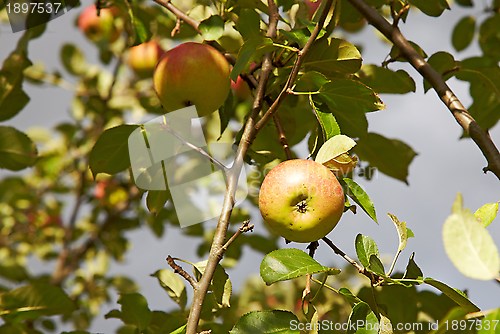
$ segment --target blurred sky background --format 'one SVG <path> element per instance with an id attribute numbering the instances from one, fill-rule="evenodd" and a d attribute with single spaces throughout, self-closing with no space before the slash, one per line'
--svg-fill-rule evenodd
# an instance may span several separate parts
<path id="1" fill-rule="evenodd" d="M 498 179 L 491 173 L 484 175 L 482 169 L 487 163 L 476 145 L 469 139 L 459 140 L 462 130 L 434 92 L 430 91 L 424 96 L 420 74 L 408 66 L 403 66 L 417 83 L 417 93 L 404 95 L 380 95 L 387 107 L 382 111 L 368 114 L 370 131 L 379 133 L 389 138 L 397 138 L 409 144 L 418 154 L 410 166 L 409 185 L 378 173 L 372 181 L 358 180 L 374 201 L 379 221 L 378 226 L 360 210 L 356 215 L 346 214 L 330 236 L 337 245 L 351 256 L 355 257 L 354 238 L 359 233 L 371 236 L 377 242 L 381 252 L 390 260 L 397 248 L 397 235 L 393 224 L 385 214 L 390 211 L 408 224 L 415 234 L 400 257 L 396 269 L 403 270 L 411 253 L 416 252 L 415 259 L 426 276 L 440 280 L 456 288 L 468 290 L 470 299 L 483 309 L 500 307 L 500 290 L 497 282 L 468 279 L 458 272 L 446 256 L 441 237 L 443 223 L 450 213 L 452 203 L 458 191 L 463 194 L 465 207 L 475 210 L 483 204 L 500 200 L 500 188 Z M 112 271 L 128 275 L 139 283 L 151 309 L 165 310 L 175 307 L 154 277 L 148 276 L 157 270 L 169 267 L 164 260 L 168 254 L 197 262 L 196 250 L 199 240 L 183 236 L 178 229 L 169 227 L 162 240 L 158 239 L 145 227 L 130 234 L 132 245 L 123 264 L 112 264 Z M 436 19 L 414 11 L 400 29 L 407 38 L 418 43 L 429 55 L 442 50 L 452 53 L 458 60 L 481 53 L 476 43 L 462 52 L 456 53 L 451 46 L 451 29 L 462 16 L 471 12 L 452 4 L 452 9 Z M 38 127 L 49 128 L 68 118 L 72 92 L 46 85 L 36 86 L 25 84 L 25 88 L 31 100 L 27 107 L 14 118 L 1 124 L 14 126 L 22 130 Z M 57 69 L 64 71 L 59 63 L 59 49 L 65 43 L 74 43 L 84 50 L 88 61 L 97 63 L 97 51 L 73 25 L 80 7 L 49 23 L 46 34 L 30 43 L 29 57 L 32 61 L 45 63 L 48 70 Z M 388 53 L 390 46 L 382 42 L 371 26 L 367 26 L 362 33 L 349 36 L 348 40 L 363 45 L 364 64 L 374 63 L 380 65 Z M 238 265 L 228 271 L 236 291 L 250 275 L 258 275 L 262 255 L 246 248 Z M 0 26 L 0 58 L 1 62 L 12 51 L 22 33 L 13 34 L 6 23 Z M 346 263 L 323 244 L 317 251 L 317 259 L 324 264 L 342 267 Z M 471 101 L 468 92 L 468 84 L 452 79 L 447 82 L 467 107 Z M 102 318 L 95 321 L 91 331 L 110 333 L 120 324 L 119 320 Z M 500 218 L 488 227 L 498 247 L 500 243 Z M 259 233 L 265 233 L 260 216 L 255 215 L 252 222 Z M 480 16 L 487 1 L 478 1 L 471 15 Z M 496 144 L 500 146 L 500 128 L 498 124 L 490 133 Z M 103 310 L 103 314 L 117 305 L 115 300 Z M 292 244 L 285 247 L 306 248 L 306 244 Z M 84 1 L 83 6 L 89 5 L 91 1 Z M 0 175 L 11 174 L 3 171 Z"/>

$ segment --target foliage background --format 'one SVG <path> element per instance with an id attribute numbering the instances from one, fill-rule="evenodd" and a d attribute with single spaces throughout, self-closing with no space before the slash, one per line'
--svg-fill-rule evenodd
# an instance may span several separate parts
<path id="1" fill-rule="evenodd" d="M 331 236 L 340 248 L 354 256 L 354 237 L 358 233 L 372 236 L 377 242 L 382 253 L 392 253 L 397 249 L 395 230 L 384 212 L 393 212 L 401 219 L 406 221 L 417 237 L 411 240 L 401 259 L 415 251 L 417 261 L 427 276 L 435 277 L 457 288 L 467 288 L 473 301 L 483 309 L 498 307 L 498 299 L 493 297 L 491 291 L 499 291 L 494 282 L 477 281 L 466 278 L 455 269 L 444 253 L 441 238 L 442 224 L 448 215 L 453 199 L 458 191 L 464 194 L 465 206 L 474 210 L 482 204 L 498 200 L 498 184 L 493 174 L 484 175 L 481 171 L 485 161 L 476 146 L 469 140 L 456 141 L 462 131 L 432 91 L 423 96 L 422 80 L 410 66 L 405 67 L 417 83 L 417 93 L 400 96 L 392 95 L 381 95 L 388 109 L 368 114 L 370 130 L 408 143 L 419 154 L 410 166 L 409 187 L 403 183 L 379 173 L 370 183 L 364 180 L 360 182 L 374 201 L 380 221 L 380 226 L 373 224 L 363 212 L 356 215 L 345 215 Z M 130 233 L 132 247 L 123 264 L 113 264 L 112 271 L 125 273 L 136 280 L 141 286 L 141 291 L 147 298 L 151 309 L 163 309 L 175 306 L 149 274 L 167 266 L 164 260 L 167 254 L 175 254 L 183 248 L 182 257 L 194 261 L 197 257 L 196 252 L 197 240 L 185 236 L 176 228 L 168 226 L 166 234 L 160 241 L 147 229 Z M 431 18 L 419 13 L 412 13 L 406 24 L 402 25 L 403 34 L 410 40 L 416 41 L 429 55 L 441 50 L 450 52 L 460 59 L 479 53 L 477 44 L 460 53 L 455 52 L 450 44 L 451 29 L 466 11 L 455 5 L 438 18 Z M 29 105 L 13 119 L 3 123 L 24 130 L 40 127 L 49 128 L 67 118 L 72 93 L 46 85 L 42 86 L 25 85 L 26 89 L 31 98 Z M 79 7 L 49 24 L 48 30 L 42 38 L 31 42 L 29 48 L 31 60 L 44 62 L 48 69 L 62 69 L 58 63 L 60 46 L 66 42 L 72 42 L 80 46 L 91 63 L 97 62 L 97 51 L 72 24 L 79 12 Z M 366 27 L 362 33 L 346 38 L 363 46 L 364 64 L 373 63 L 380 64 L 391 47 L 381 42 L 371 27 Z M 237 290 L 249 275 L 257 274 L 262 255 L 246 248 L 239 264 L 228 272 Z M 19 34 L 13 34 L 4 23 L 0 28 L 0 59 L 4 59 L 15 46 Z M 323 246 L 317 253 L 317 259 L 324 264 L 343 266 L 343 262 Z M 467 85 L 452 78 L 449 84 L 467 106 L 470 102 Z M 96 321 L 91 328 L 95 331 L 110 332 L 120 322 L 110 319 Z M 498 246 L 500 239 L 500 226 L 498 222 L 491 225 L 489 229 Z M 500 142 L 500 129 L 498 125 L 489 132 L 496 143 Z M 261 234 L 264 229 L 259 218 L 252 220 Z M 37 261 L 32 261 L 33 270 L 42 269 Z M 13 173 L 1 170 L 0 176 L 4 177 Z M 186 245 L 192 245 L 192 249 L 187 249 Z M 279 247 L 285 247 L 282 241 Z M 91 4 L 84 1 L 83 5 Z"/>

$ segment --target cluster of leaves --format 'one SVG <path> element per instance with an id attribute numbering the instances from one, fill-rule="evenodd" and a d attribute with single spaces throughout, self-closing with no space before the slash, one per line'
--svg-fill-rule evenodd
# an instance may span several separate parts
<path id="1" fill-rule="evenodd" d="M 202 40 L 217 44 L 235 56 L 231 78 L 244 74 L 259 78 L 262 56 L 272 51 L 275 68 L 266 87 L 266 98 L 275 100 L 287 80 L 298 53 L 310 37 L 319 14 L 309 17 L 305 2 L 294 0 L 277 1 L 282 15 L 277 37 L 272 40 L 264 35 L 269 10 L 263 1 L 197 1 L 178 3 L 200 22 L 201 37 L 194 28 L 184 22 L 176 30 L 177 19 L 152 2 L 113 1 L 121 11 L 115 22 L 122 36 L 113 43 L 95 43 L 101 64 L 89 64 L 82 49 L 71 43 L 61 47 L 61 68 L 51 73 L 28 57 L 29 42 L 35 38 L 46 38 L 44 25 L 23 32 L 15 49 L 4 61 L 0 71 L 0 121 L 11 119 L 30 102 L 22 84 L 51 84 L 74 92 L 70 121 L 58 124 L 52 132 L 26 134 L 12 127 L 0 125 L 0 168 L 16 171 L 30 167 L 29 173 L 6 177 L 0 181 L 0 315 L 3 321 L 0 331 L 7 333 L 37 333 L 57 330 L 58 321 L 71 322 L 76 334 L 88 329 L 104 303 L 112 301 L 114 292 L 119 294 L 118 307 L 105 316 L 123 320 L 119 333 L 183 333 L 187 314 L 187 288 L 184 281 L 169 269 L 160 269 L 152 275 L 170 298 L 180 307 L 177 311 L 151 310 L 135 283 L 129 277 L 109 273 L 109 262 L 123 260 L 130 244 L 126 232 L 146 226 L 159 238 L 178 224 L 168 191 L 142 191 L 136 188 L 127 171 L 130 167 L 127 144 L 128 136 L 138 125 L 124 125 L 129 118 L 164 113 L 152 88 L 151 78 L 139 78 L 127 70 L 124 60 L 129 47 L 156 38 L 167 48 L 185 40 Z M 214 333 L 295 332 L 289 328 L 291 319 L 313 323 L 323 319 L 338 322 L 391 323 L 430 322 L 446 319 L 463 319 L 467 313 L 479 310 L 465 295 L 432 278 L 425 278 L 411 256 L 405 274 L 391 273 L 411 231 L 395 217 L 391 216 L 398 229 L 400 245 L 390 269 L 386 272 L 375 242 L 367 236 L 357 235 L 355 244 L 359 260 L 376 287 L 368 287 L 355 280 L 359 275 L 350 268 L 340 271 L 320 264 L 299 249 L 277 250 L 277 238 L 260 231 L 238 237 L 225 254 L 224 261 L 217 269 L 203 307 L 201 329 L 210 329 Z M 404 61 L 395 47 L 388 51 L 390 57 L 381 65 L 363 64 L 360 49 L 332 31 L 359 31 L 367 22 L 346 0 L 339 0 L 330 14 L 327 24 L 307 54 L 293 90 L 280 107 L 279 116 L 293 155 L 302 156 L 297 144 L 307 140 L 311 157 L 335 170 L 351 169 L 357 162 L 348 153 L 352 148 L 366 168 L 373 167 L 391 177 L 406 182 L 409 166 L 416 154 L 407 143 L 368 131 L 367 113 L 381 110 L 385 107 L 378 94 L 404 94 L 416 91 L 416 83 L 404 70 L 388 68 Z M 489 128 L 496 124 L 500 116 L 498 59 L 499 2 L 494 0 L 487 17 L 477 25 L 473 17 L 463 18 L 455 28 L 452 41 L 457 51 L 465 49 L 474 39 L 476 24 L 482 56 L 457 61 L 450 53 L 439 52 L 429 57 L 414 43 L 415 48 L 446 78 L 455 77 L 469 82 L 472 99 L 471 111 L 481 126 Z M 251 101 L 239 99 L 231 94 L 219 112 L 206 120 L 206 141 L 217 142 L 221 137 L 238 143 L 244 122 L 251 108 Z M 278 161 L 286 158 L 272 120 L 261 130 L 244 160 L 254 166 L 259 179 Z M 250 279 L 236 295 L 225 268 L 237 265 L 245 245 L 265 255 L 261 267 L 261 279 Z M 387 17 L 400 13 L 403 21 L 411 18 L 404 9 L 408 4 L 430 16 L 438 16 L 449 7 L 445 0 L 366 0 Z M 370 176 L 356 168 L 341 177 L 351 199 L 376 221 L 375 206 L 353 177 Z M 181 230 L 184 234 L 197 239 L 197 255 L 206 256 L 214 233 L 201 224 Z M 319 274 L 317 294 L 303 306 L 302 293 L 305 282 L 298 277 Z M 458 219 L 466 226 L 472 225 L 470 216 L 459 208 L 444 228 Z M 204 271 L 205 262 L 196 263 L 175 259 L 192 268 L 196 281 Z M 231 220 L 236 223 L 249 218 L 251 213 L 243 209 L 235 209 Z M 430 285 L 444 294 L 417 290 L 416 285 Z M 484 208 L 477 216 L 485 225 L 492 220 Z M 32 270 L 32 261 L 45 264 L 42 270 Z M 455 239 L 445 232 L 445 243 L 456 244 Z M 471 1 L 459 0 L 459 6 L 472 6 Z M 249 202 L 256 206 L 256 194 L 250 194 Z M 460 251 L 451 250 L 452 261 Z M 498 318 L 498 312 L 487 316 Z"/>

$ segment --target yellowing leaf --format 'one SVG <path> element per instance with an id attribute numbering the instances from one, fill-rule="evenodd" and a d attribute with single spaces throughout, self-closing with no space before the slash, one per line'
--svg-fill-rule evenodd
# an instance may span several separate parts
<path id="1" fill-rule="evenodd" d="M 498 211 L 499 205 L 498 201 L 497 203 L 488 203 L 479 208 L 474 214 L 475 217 L 481 222 L 484 227 L 486 227 L 496 218 Z"/>
<path id="2" fill-rule="evenodd" d="M 350 158 L 347 152 L 357 145 L 355 141 L 347 136 L 343 135 L 336 135 L 331 138 L 324 143 L 319 150 L 315 160 L 317 162 L 326 165 L 331 161 L 338 158 L 337 162 L 342 164 L 350 162 L 346 155 Z M 344 156 L 340 158 L 343 154 Z"/>

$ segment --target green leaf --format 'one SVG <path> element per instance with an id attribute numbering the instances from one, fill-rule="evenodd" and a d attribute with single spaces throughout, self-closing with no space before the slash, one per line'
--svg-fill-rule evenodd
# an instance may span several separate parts
<path id="1" fill-rule="evenodd" d="M 369 196 L 362 187 L 357 184 L 354 180 L 343 177 L 343 181 L 347 185 L 348 189 L 347 195 L 355 201 L 368 215 L 371 218 L 378 224 L 375 208 L 373 203 Z"/>
<path id="2" fill-rule="evenodd" d="M 136 10 L 129 5 L 128 12 L 133 30 L 134 38 L 134 42 L 133 40 L 132 46 L 138 45 L 148 41 L 151 37 L 152 34 L 138 15 L 136 15 Z"/>
<path id="3" fill-rule="evenodd" d="M 235 64 L 234 65 L 230 76 L 233 81 L 237 80 L 238 76 L 251 62 L 255 58 L 264 53 L 273 47 L 273 42 L 270 38 L 266 38 L 259 35 L 245 40 L 238 53 L 238 56 Z"/>
<path id="4" fill-rule="evenodd" d="M 374 65 L 363 65 L 361 69 L 357 74 L 363 83 L 370 87 L 375 91 L 379 93 L 398 94 L 403 94 L 416 91 L 416 86 L 414 81 L 405 70 L 393 71 L 387 68 Z"/>
<path id="5" fill-rule="evenodd" d="M 389 218 L 392 220 L 396 227 L 398 233 L 399 241 L 398 252 L 399 252 L 403 251 L 406 247 L 407 242 L 408 238 L 406 224 L 406 222 L 402 222 L 394 215 L 390 213 L 388 213 Z"/>
<path id="6" fill-rule="evenodd" d="M 88 64 L 86 64 L 84 56 L 80 49 L 73 44 L 65 43 L 61 49 L 60 54 L 61 60 L 64 67 L 70 74 L 76 75 L 80 75 L 85 73 L 88 69 Z"/>
<path id="7" fill-rule="evenodd" d="M 443 334 L 451 332 L 450 329 L 450 324 L 459 324 L 463 323 L 467 324 L 467 322 L 461 322 L 466 319 L 465 317 L 467 313 L 465 310 L 459 307 L 455 307 L 448 311 L 445 316 L 441 319 L 437 319 L 437 329 L 435 329 L 430 333 L 435 334 Z M 471 333 L 468 331 L 461 331 L 458 333 Z M 456 333 L 455 329 L 452 333 L 454 332 Z M 471 325 L 468 324 L 467 327 Z"/>
<path id="8" fill-rule="evenodd" d="M 452 35 L 452 45 L 457 51 L 461 51 L 468 47 L 472 41 L 474 37 L 475 29 L 475 18 L 471 16 L 465 16 L 456 24 L 453 30 Z"/>
<path id="9" fill-rule="evenodd" d="M 423 277 L 423 273 L 420 268 L 416 263 L 414 260 L 415 253 L 412 253 L 408 261 L 405 272 L 403 276 L 404 279 L 410 279 L 421 280 Z"/>
<path id="10" fill-rule="evenodd" d="M 369 260 L 369 266 L 366 268 L 370 271 L 380 276 L 384 277 L 386 276 L 384 267 L 382 262 L 378 256 L 374 254 L 371 254 Z"/>
<path id="11" fill-rule="evenodd" d="M 450 8 L 446 0 L 408 0 L 409 3 L 415 6 L 421 10 L 424 13 L 429 16 L 437 17 L 441 15 L 443 11 Z"/>
<path id="12" fill-rule="evenodd" d="M 470 301 L 464 293 L 458 290 L 452 288 L 447 285 L 446 284 L 428 277 L 424 279 L 424 283 L 428 284 L 434 287 L 442 292 L 456 303 L 462 307 L 468 313 L 481 311 L 478 307 Z"/>
<path id="13" fill-rule="evenodd" d="M 403 62 L 408 62 L 408 60 L 404 57 L 402 53 L 396 45 L 393 45 L 390 51 L 390 58 L 393 60 Z M 417 53 L 424 58 L 427 58 L 427 54 L 425 52 L 420 46 L 415 43 L 411 41 L 409 41 L 410 44 Z M 423 0 L 426 1 L 428 0 Z"/>
<path id="14" fill-rule="evenodd" d="M 167 293 L 171 299 L 179 305 L 181 309 L 185 308 L 187 300 L 187 296 L 186 289 L 184 282 L 180 276 L 169 270 L 164 269 L 156 271 L 152 276 L 157 278 L 161 286 Z"/>
<path id="15" fill-rule="evenodd" d="M 387 175 L 402 181 L 408 184 L 407 178 L 409 166 L 415 156 L 417 155 L 410 146 L 399 140 L 387 138 L 375 133 L 369 133 L 359 140 L 355 150 L 361 160 L 364 160 L 369 162 L 371 166 L 377 167 L 379 170 Z"/>
<path id="16" fill-rule="evenodd" d="M 441 51 L 432 55 L 428 60 L 429 65 L 431 65 L 436 71 L 442 75 L 443 79 L 447 80 L 453 76 L 455 72 L 459 70 L 459 63 L 455 61 L 454 57 L 450 54 L 446 52 Z M 427 80 L 424 79 L 424 91 L 426 92 L 432 87 Z"/>
<path id="17" fill-rule="evenodd" d="M 361 55 L 357 48 L 352 44 L 344 40 L 335 38 L 324 38 L 314 42 L 309 51 L 304 59 L 304 65 L 307 70 L 314 70 L 327 75 L 337 72 L 344 73 L 355 73 L 360 69 L 362 60 Z"/>
<path id="18" fill-rule="evenodd" d="M 260 23 L 261 19 L 260 15 L 253 9 L 243 8 L 240 13 L 236 25 L 236 29 L 241 35 L 244 41 L 251 39 L 256 39 L 257 37 L 261 37 Z"/>
<path id="19" fill-rule="evenodd" d="M 481 25 L 479 31 L 479 44 L 484 54 L 489 57 L 498 61 L 500 60 L 500 37 L 497 32 L 500 31 L 500 15 L 496 14 L 498 15 L 493 15 L 486 19 Z"/>
<path id="20" fill-rule="evenodd" d="M 148 191 L 148 193 L 146 199 L 146 205 L 149 211 L 154 215 L 158 215 L 158 213 L 162 210 L 169 199 L 171 199 L 171 195 L 169 191 Z"/>
<path id="21" fill-rule="evenodd" d="M 33 166 L 37 159 L 37 150 L 35 145 L 26 134 L 12 127 L 6 126 L 0 126 L 0 168 L 16 171 Z"/>
<path id="22" fill-rule="evenodd" d="M 368 124 L 365 113 L 372 111 L 383 109 L 384 105 L 376 94 L 370 88 L 359 82 L 346 79 L 337 79 L 332 82 L 326 84 L 321 88 L 320 93 L 313 96 L 314 104 L 325 104 L 327 108 L 320 107 L 323 112 L 329 111 L 333 113 L 343 133 L 351 137 L 361 137 L 367 134 Z"/>
<path id="23" fill-rule="evenodd" d="M 364 302 L 358 302 L 353 308 L 349 317 L 348 322 L 346 334 L 362 333 L 365 334 L 378 334 L 378 320 L 377 318 L 369 306 Z"/>
<path id="24" fill-rule="evenodd" d="M 346 79 L 336 79 L 322 86 L 319 96 L 326 100 L 332 111 L 343 112 L 348 114 L 350 110 L 353 110 L 365 113 L 384 109 L 384 105 L 376 93 L 371 89 L 365 85 L 357 81 Z"/>
<path id="25" fill-rule="evenodd" d="M 351 305 L 354 305 L 360 302 L 362 302 L 361 299 L 360 299 L 352 293 L 349 289 L 345 288 L 341 288 L 337 291 L 343 296 L 344 296 Z"/>
<path id="26" fill-rule="evenodd" d="M 265 283 L 268 285 L 281 281 L 288 280 L 309 274 L 324 272 L 330 274 L 338 274 L 340 270 L 323 266 L 304 252 L 298 249 L 290 248 L 273 251 L 265 256 L 260 265 L 260 274 Z"/>
<path id="27" fill-rule="evenodd" d="M 105 315 L 105 319 L 112 318 L 119 318 L 126 324 L 135 326 L 141 331 L 145 330 L 149 325 L 151 321 L 152 317 L 152 313 L 148 306 L 147 301 L 144 296 L 138 293 L 133 293 L 129 294 L 122 294 L 117 302 L 121 305 L 121 311 L 113 310 Z"/>
<path id="28" fill-rule="evenodd" d="M 22 88 L 24 78 L 23 71 L 33 63 L 27 58 L 27 51 L 20 46 L 22 39 L 18 45 L 17 49 L 10 54 L 5 60 L 0 71 L 0 121 L 4 121 L 13 117 L 26 106 L 30 99 L 29 97 Z"/>
<path id="29" fill-rule="evenodd" d="M 485 227 L 486 227 L 491 224 L 496 217 L 498 212 L 499 206 L 499 202 L 495 202 L 497 203 L 488 203 L 477 209 L 474 215 L 483 225 Z"/>
<path id="30" fill-rule="evenodd" d="M 300 320 L 292 313 L 288 311 L 276 310 L 271 310 L 269 311 L 254 311 L 246 314 L 241 317 L 230 332 L 230 334 L 271 334 L 275 333 L 284 334 L 300 334 L 300 330 L 296 329 L 293 329 L 293 324 L 298 325 Z"/>
<path id="31" fill-rule="evenodd" d="M 44 282 L 33 282 L 31 284 L 19 287 L 10 291 L 0 294 L 0 313 L 5 314 L 17 314 L 24 318 L 32 316 L 37 317 L 41 314 L 46 315 L 69 315 L 74 311 L 75 307 L 74 303 L 61 288 Z"/>
<path id="32" fill-rule="evenodd" d="M 188 324 L 184 325 L 171 332 L 170 334 L 184 334 L 186 333 L 186 329 L 187 325 Z"/>
<path id="33" fill-rule="evenodd" d="M 199 25 L 199 30 L 201 31 L 202 37 L 206 40 L 211 41 L 219 39 L 223 35 L 224 31 L 224 21 L 219 15 L 213 15 L 208 18 L 202 21 Z"/>
<path id="34" fill-rule="evenodd" d="M 332 137 L 340 134 L 340 128 L 335 118 L 332 113 L 328 112 L 324 112 L 319 109 L 314 101 L 311 96 L 309 100 L 310 104 L 312 107 L 317 120 L 319 124 L 321 129 L 321 133 L 323 141 L 326 141 Z"/>
<path id="35" fill-rule="evenodd" d="M 486 312 L 485 311 L 486 315 L 482 320 L 481 318 L 481 324 L 480 328 L 477 333 L 478 334 L 498 334 L 500 330 L 500 308 L 495 309 L 497 310 L 488 311 L 490 312 Z"/>
<path id="36" fill-rule="evenodd" d="M 370 265 L 370 259 L 372 255 L 379 257 L 379 251 L 377 246 L 375 242 L 371 237 L 360 234 L 357 234 L 355 241 L 355 247 L 358 259 L 364 267 L 368 268 Z"/>
<path id="37" fill-rule="evenodd" d="M 464 210 L 463 212 L 450 215 L 447 219 L 443 227 L 443 240 L 445 249 L 448 256 L 457 269 L 463 274 L 468 277 L 484 280 L 488 280 L 496 278 L 500 270 L 500 259 L 497 248 L 492 238 L 486 229 L 477 220 L 471 213 Z"/>
<path id="38" fill-rule="evenodd" d="M 120 125 L 115 127 L 105 130 L 98 139 L 90 153 L 89 162 L 90 168 L 94 177 L 99 173 L 115 174 L 124 170 L 130 167 L 130 160 L 128 148 L 128 138 L 133 131 L 137 128 L 137 125 Z"/>
<path id="39" fill-rule="evenodd" d="M 325 77 L 322 73 L 315 71 L 308 71 L 299 77 L 299 78 L 296 82 L 294 89 L 295 92 L 317 92 L 327 83 L 331 81 Z"/>

